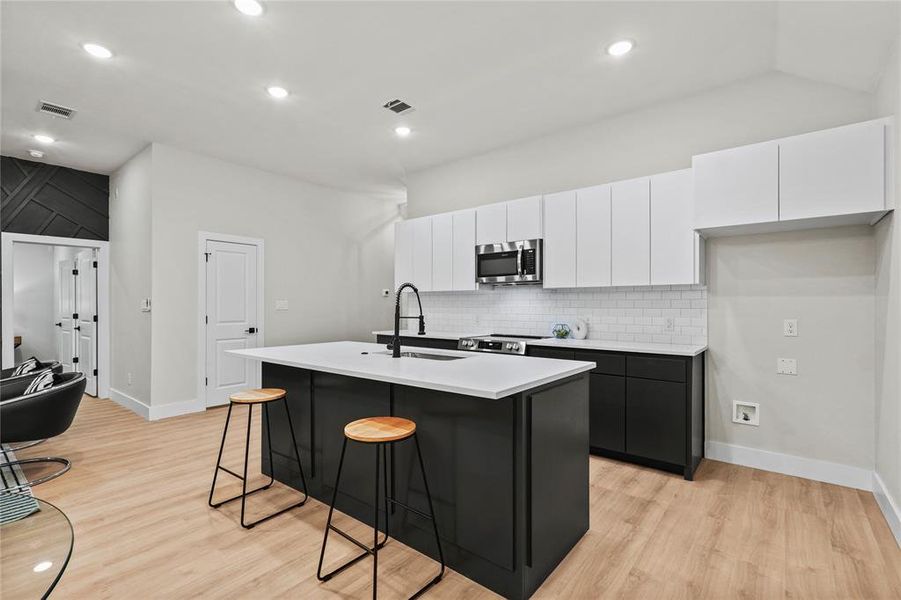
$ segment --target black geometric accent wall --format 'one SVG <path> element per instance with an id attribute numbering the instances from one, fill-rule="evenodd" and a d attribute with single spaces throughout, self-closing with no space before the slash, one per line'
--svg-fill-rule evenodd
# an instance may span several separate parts
<path id="1" fill-rule="evenodd" d="M 5 232 L 104 240 L 109 240 L 109 176 L 10 157 L 2 156 L 0 160 L 0 225 Z"/>

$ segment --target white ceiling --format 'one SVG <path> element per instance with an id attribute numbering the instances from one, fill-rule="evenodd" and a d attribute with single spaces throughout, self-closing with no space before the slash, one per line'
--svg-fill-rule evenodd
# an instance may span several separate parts
<path id="1" fill-rule="evenodd" d="M 897 3 L 563 2 L 268 2 L 262 17 L 250 18 L 238 13 L 227 0 L 204 2 L 2 2 L 1 11 L 2 154 L 26 157 L 32 132 L 47 132 L 59 140 L 47 149 L 47 162 L 109 174 L 152 140 L 327 185 L 373 193 L 402 193 L 406 173 L 775 70 L 866 92 L 874 91 L 898 33 Z M 71 122 L 36 113 L 38 99 L 75 107 L 79 112 Z M 604 55 L 603 46 L 622 37 L 637 40 L 635 51 L 620 60 Z M 86 41 L 102 42 L 116 54 L 110 61 L 95 60 L 79 48 Z M 395 97 L 415 105 L 416 112 L 400 119 L 380 106 Z M 265 87 L 273 82 L 288 88 L 293 94 L 281 102 L 267 97 Z M 401 120 L 414 129 L 409 139 L 397 139 L 392 130 Z"/>

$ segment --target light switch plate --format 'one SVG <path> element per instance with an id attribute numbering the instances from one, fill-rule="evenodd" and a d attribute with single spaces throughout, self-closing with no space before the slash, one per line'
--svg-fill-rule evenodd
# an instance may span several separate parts
<path id="1" fill-rule="evenodd" d="M 672 317 L 666 317 L 664 320 L 664 333 L 673 333 L 675 326 L 675 319 Z"/>
<path id="2" fill-rule="evenodd" d="M 777 358 L 777 374 L 792 375 L 797 375 L 797 360 L 792 358 Z"/>
<path id="3" fill-rule="evenodd" d="M 798 319 L 785 319 L 783 325 L 783 332 L 785 337 L 798 337 Z"/>
<path id="4" fill-rule="evenodd" d="M 275 303 L 275 311 L 285 311 L 289 310 L 289 301 L 286 299 L 278 299 Z"/>

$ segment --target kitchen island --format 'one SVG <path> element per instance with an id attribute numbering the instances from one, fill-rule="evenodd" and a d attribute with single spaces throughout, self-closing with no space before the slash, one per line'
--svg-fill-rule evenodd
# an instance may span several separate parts
<path id="1" fill-rule="evenodd" d="M 235 355 L 262 361 L 262 385 L 286 389 L 310 496 L 330 503 L 346 424 L 359 418 L 381 415 L 403 416 L 416 422 L 447 566 L 508 598 L 528 598 L 589 528 L 588 484 L 588 373 L 595 365 L 590 362 L 493 355 L 430 349 L 419 357 L 392 358 L 383 345 L 358 342 L 327 343 L 233 351 Z M 336 508 L 368 524 L 372 521 L 374 484 L 373 449 L 352 443 L 347 450 Z M 263 471 L 297 490 L 301 485 L 282 403 L 270 407 L 271 430 L 263 434 Z M 393 497 L 420 510 L 428 511 L 413 444 L 400 442 L 389 453 L 388 483 Z M 390 536 L 437 559 L 429 521 L 398 506 L 391 507 Z M 267 438 L 271 432 L 273 464 L 269 465 Z"/>

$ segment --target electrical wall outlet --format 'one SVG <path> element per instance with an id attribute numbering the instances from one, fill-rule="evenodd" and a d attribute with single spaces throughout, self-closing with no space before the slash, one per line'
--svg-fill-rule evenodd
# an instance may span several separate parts
<path id="1" fill-rule="evenodd" d="M 797 366 L 797 360 L 792 358 L 777 358 L 777 374 L 792 375 L 798 375 Z"/>
<path id="2" fill-rule="evenodd" d="M 127 373 L 127 383 L 129 386 L 133 384 L 133 377 L 131 372 Z"/>
<path id="3" fill-rule="evenodd" d="M 664 333 L 673 333 L 675 328 L 675 319 L 672 317 L 666 317 L 664 320 L 664 325 L 663 329 Z"/>
<path id="4" fill-rule="evenodd" d="M 278 299 L 275 303 L 275 311 L 285 311 L 289 310 L 289 301 L 286 299 Z"/>
<path id="5" fill-rule="evenodd" d="M 151 310 L 151 298 L 147 297 L 149 298 L 144 298 L 141 300 L 140 307 L 141 312 L 150 312 Z"/>
<path id="6" fill-rule="evenodd" d="M 758 403 L 736 401 L 733 401 L 733 422 L 746 425 L 759 426 L 759 417 L 760 411 Z"/>
<path id="7" fill-rule="evenodd" d="M 783 325 L 783 332 L 785 337 L 798 337 L 798 319 L 785 319 Z"/>

